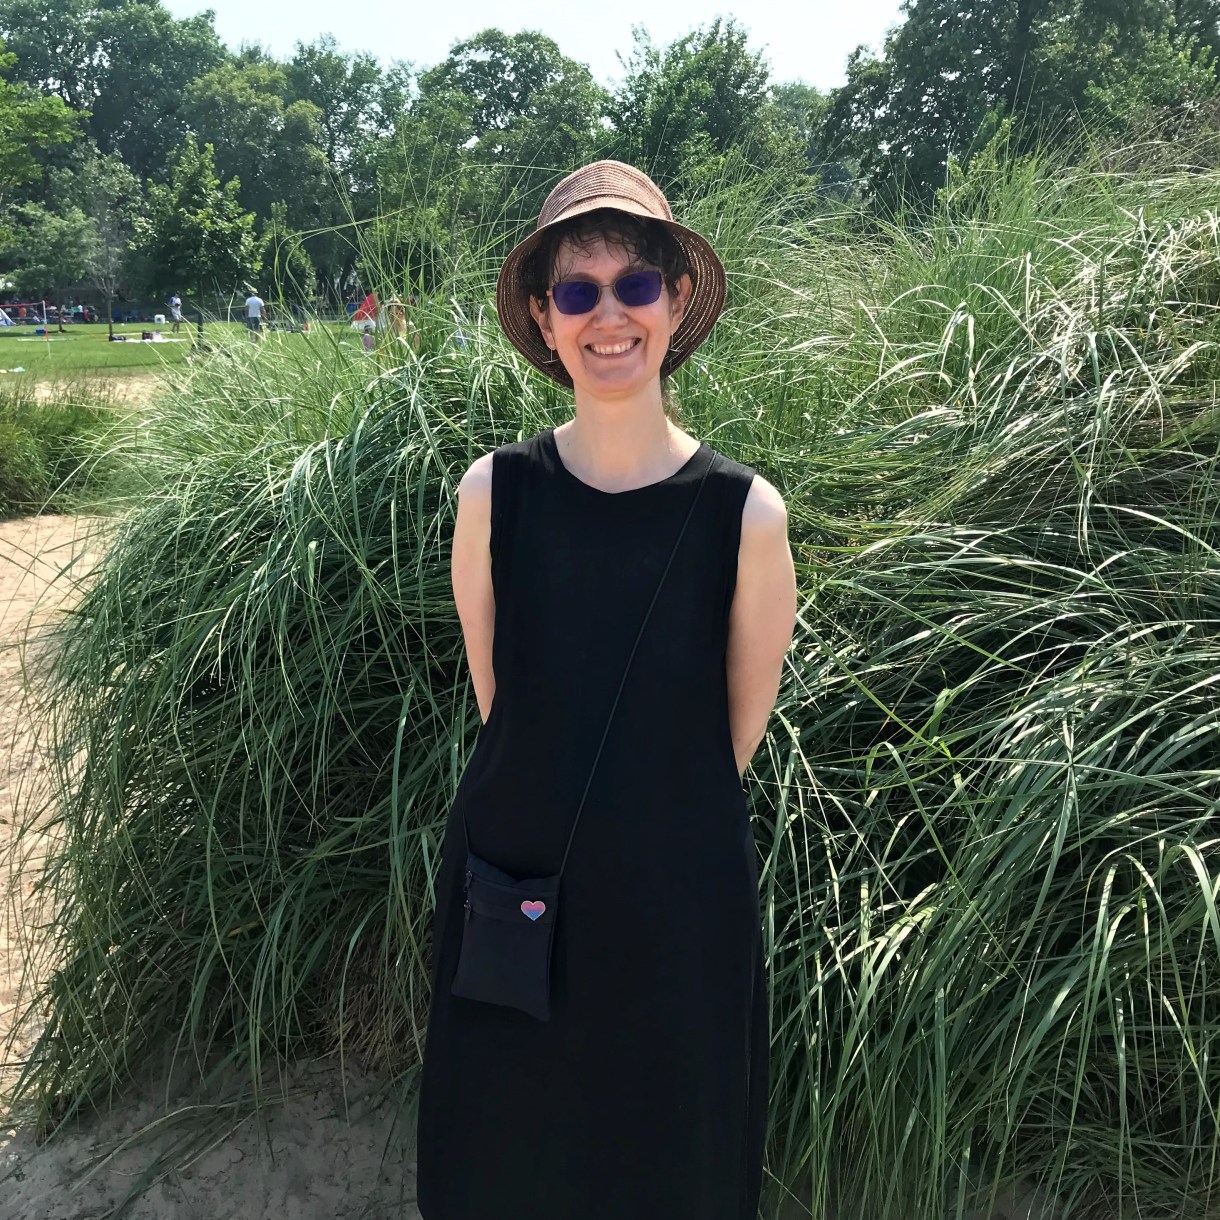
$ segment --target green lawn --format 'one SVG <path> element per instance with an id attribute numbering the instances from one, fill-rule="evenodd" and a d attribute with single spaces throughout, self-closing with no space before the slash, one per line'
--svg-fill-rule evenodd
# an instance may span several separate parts
<path id="1" fill-rule="evenodd" d="M 183 323 L 179 336 L 172 335 L 171 324 L 126 324 L 115 327 L 115 334 L 128 336 L 127 342 L 109 342 L 106 324 L 70 324 L 61 335 L 52 327 L 49 338 L 34 335 L 32 326 L 17 326 L 0 330 L 0 382 L 11 382 L 17 379 L 42 381 L 85 374 L 114 372 L 154 374 L 164 368 L 180 364 L 196 341 L 195 323 Z M 204 340 L 213 342 L 246 334 L 241 322 L 207 322 L 204 327 Z M 359 337 L 344 323 L 323 323 L 357 343 Z M 163 342 L 141 342 L 141 332 L 149 330 L 161 331 Z M 296 342 L 299 336 L 279 331 L 283 339 Z"/>

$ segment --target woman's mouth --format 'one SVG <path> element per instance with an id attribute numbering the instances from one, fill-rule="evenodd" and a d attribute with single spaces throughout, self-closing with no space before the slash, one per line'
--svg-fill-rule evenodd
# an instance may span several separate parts
<path id="1" fill-rule="evenodd" d="M 642 341 L 638 337 L 615 344 L 592 344 L 586 345 L 586 349 L 596 356 L 610 359 L 620 357 L 630 352 Z"/>

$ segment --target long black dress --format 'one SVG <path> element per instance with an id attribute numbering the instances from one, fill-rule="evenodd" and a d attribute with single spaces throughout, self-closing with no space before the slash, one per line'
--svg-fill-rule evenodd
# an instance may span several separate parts
<path id="1" fill-rule="evenodd" d="M 433 940 L 431 1016 L 422 1073 L 418 1135 L 418 1198 L 423 1220 L 757 1220 L 768 1088 L 768 1036 L 754 839 L 731 743 L 725 665 L 728 615 L 735 586 L 742 509 L 755 471 L 702 446 L 676 474 L 660 482 L 614 494 L 594 489 L 564 468 L 550 430 L 494 452 L 491 513 L 495 695 L 450 810 L 438 883 Z M 716 458 L 633 662 L 570 850 L 555 933 L 550 1021 L 450 995 L 462 935 L 463 813 L 474 851 L 517 877 L 556 873 L 627 657 L 705 465 Z"/>

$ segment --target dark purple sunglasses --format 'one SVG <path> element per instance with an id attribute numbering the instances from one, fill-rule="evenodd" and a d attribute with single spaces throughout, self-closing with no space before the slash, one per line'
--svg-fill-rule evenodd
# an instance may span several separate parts
<path id="1" fill-rule="evenodd" d="M 657 301 L 661 293 L 662 275 L 659 270 L 645 270 L 627 273 L 615 280 L 612 286 L 615 296 L 624 306 L 633 307 L 648 305 Z M 592 281 L 577 279 L 556 282 L 549 291 L 557 309 L 565 315 L 577 315 L 591 312 L 599 302 L 602 290 L 601 286 Z"/>

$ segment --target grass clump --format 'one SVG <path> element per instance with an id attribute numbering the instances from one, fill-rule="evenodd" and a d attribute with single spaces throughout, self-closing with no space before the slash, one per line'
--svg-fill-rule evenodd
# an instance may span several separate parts
<path id="1" fill-rule="evenodd" d="M 727 183 L 692 210 L 726 254 L 733 304 L 712 341 L 681 370 L 677 392 L 688 428 L 768 476 L 786 495 L 802 611 L 768 738 L 748 775 L 762 869 L 773 1053 L 766 1216 L 789 1194 L 813 1212 L 875 1220 L 963 1217 L 1017 1180 L 1041 1184 L 1071 1216 L 1205 1216 L 1216 1191 L 1220 938 L 1216 897 L 1220 656 L 1218 319 L 1215 173 L 1143 181 L 1021 162 L 992 171 L 984 196 L 950 192 L 925 228 L 846 235 L 844 217 L 809 216 L 767 183 Z M 444 818 L 477 725 L 448 578 L 455 481 L 478 453 L 558 421 L 563 397 L 527 369 L 484 313 L 439 299 L 418 310 L 419 350 L 389 342 L 370 355 L 335 338 L 241 346 L 190 371 L 174 404 L 140 432 L 143 490 L 46 663 L 40 719 L 57 758 L 56 847 L 42 880 L 58 904 L 46 947 L 47 987 L 30 1001 L 48 1022 L 16 1092 L 52 1125 L 120 1086 L 155 1046 L 206 1063 L 212 1050 L 252 1073 L 292 1055 L 342 1050 L 412 1077 L 422 1048 L 432 887 Z"/>
<path id="2" fill-rule="evenodd" d="M 103 384 L 86 386 L 57 386 L 44 396 L 39 396 L 31 385 L 19 385 L 0 389 L 0 519 L 42 512 L 75 511 L 102 498 L 120 472 L 106 444 L 124 418 Z"/>

